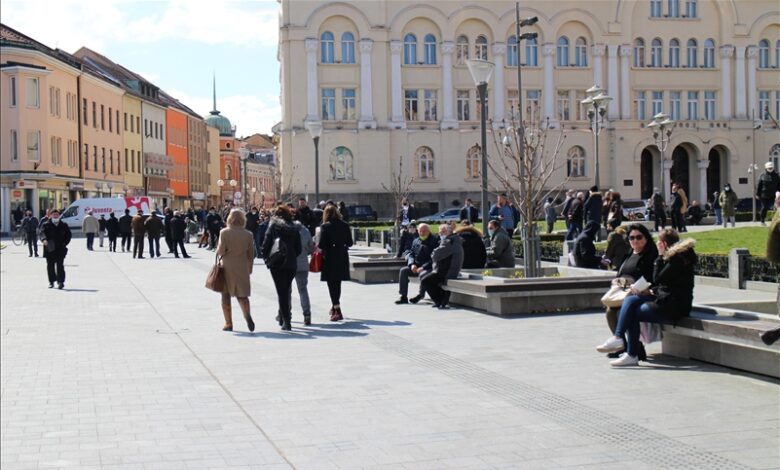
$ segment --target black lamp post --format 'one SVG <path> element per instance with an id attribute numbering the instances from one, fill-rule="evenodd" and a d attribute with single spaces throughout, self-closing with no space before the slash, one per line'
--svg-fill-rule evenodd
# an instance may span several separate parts
<path id="1" fill-rule="evenodd" d="M 310 122 L 307 127 L 313 140 L 315 151 L 315 204 L 318 204 L 320 200 L 319 187 L 319 149 L 318 151 L 319 142 L 323 129 L 321 122 L 315 122 Z"/>
<path id="2" fill-rule="evenodd" d="M 606 111 L 606 107 L 612 98 L 604 93 L 604 90 L 597 85 L 595 85 L 586 91 L 589 96 L 580 103 L 589 107 L 587 113 L 591 126 L 591 130 L 594 136 L 595 156 L 595 186 L 600 187 L 599 143 L 599 136 L 604 126 L 600 126 Z"/>
<path id="3" fill-rule="evenodd" d="M 654 120 L 646 126 L 652 131 L 656 145 L 661 153 L 660 166 L 660 179 L 664 196 L 664 200 L 668 202 L 670 195 L 670 183 L 667 170 L 663 167 L 666 161 L 665 156 L 665 152 L 669 144 L 672 132 L 674 128 L 675 121 L 669 119 L 668 115 L 663 113 L 659 113 L 654 116 Z"/>
<path id="4" fill-rule="evenodd" d="M 487 185 L 487 153 L 486 149 L 487 145 L 486 130 L 486 110 L 487 88 L 488 82 L 495 68 L 495 64 L 484 60 L 471 59 L 466 61 L 468 68 L 477 87 L 481 108 L 481 151 L 482 155 L 481 168 L 481 210 L 483 234 L 488 233 L 488 217 L 489 207 Z"/>

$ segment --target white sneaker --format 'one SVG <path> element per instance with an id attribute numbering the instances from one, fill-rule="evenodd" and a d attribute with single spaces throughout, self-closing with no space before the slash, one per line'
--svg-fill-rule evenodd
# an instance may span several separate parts
<path id="1" fill-rule="evenodd" d="M 624 343 L 622 338 L 613 336 L 608 339 L 601 345 L 597 346 L 597 351 L 601 353 L 609 353 L 619 351 L 624 349 Z"/>
<path id="2" fill-rule="evenodd" d="M 639 362 L 638 357 L 628 355 L 628 353 L 623 353 L 619 358 L 610 362 L 611 366 L 615 367 L 619 367 L 632 366 L 638 365 Z"/>

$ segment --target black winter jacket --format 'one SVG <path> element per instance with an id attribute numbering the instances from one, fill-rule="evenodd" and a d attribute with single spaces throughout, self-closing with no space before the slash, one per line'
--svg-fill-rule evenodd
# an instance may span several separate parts
<path id="1" fill-rule="evenodd" d="M 697 256 L 694 250 L 695 240 L 691 239 L 683 239 L 668 249 L 663 256 L 657 258 L 654 265 L 653 284 L 652 289 L 656 297 L 655 303 L 660 314 L 667 318 L 671 322 L 675 323 L 681 318 L 689 315 L 692 305 L 694 282 L 694 269 L 697 262 Z"/>
<path id="2" fill-rule="evenodd" d="M 291 223 L 287 223 L 282 219 L 274 217 L 271 222 L 266 232 L 261 251 L 263 259 L 267 259 L 270 255 L 274 240 L 278 237 L 284 242 L 287 248 L 287 256 L 283 265 L 278 268 L 278 270 L 285 270 L 297 271 L 297 256 L 301 253 L 302 249 L 300 234 L 295 226 Z"/>

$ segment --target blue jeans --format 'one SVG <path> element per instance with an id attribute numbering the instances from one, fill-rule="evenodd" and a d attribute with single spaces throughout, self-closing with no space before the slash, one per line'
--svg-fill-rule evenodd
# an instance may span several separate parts
<path id="1" fill-rule="evenodd" d="M 576 239 L 578 235 L 582 232 L 582 221 L 568 221 L 568 230 L 564 240 L 572 240 Z"/>
<path id="2" fill-rule="evenodd" d="M 95 235 L 94 233 L 86 233 L 86 239 L 87 249 L 89 250 L 93 250 L 93 246 Z"/>
<path id="3" fill-rule="evenodd" d="M 715 224 L 717 225 L 721 225 L 722 223 L 722 209 L 720 208 L 716 208 L 714 209 L 715 217 Z"/>
<path id="4" fill-rule="evenodd" d="M 659 314 L 657 310 L 648 303 L 655 298 L 649 295 L 629 295 L 624 300 L 618 316 L 617 326 L 615 332 L 615 336 L 620 337 L 627 335 L 627 344 L 626 351 L 631 357 L 636 357 L 638 353 L 640 340 L 640 322 L 659 323 L 665 323 L 665 318 Z"/>
<path id="5" fill-rule="evenodd" d="M 261 231 L 257 230 L 253 233 L 255 252 L 255 257 L 260 259 L 261 255 L 262 239 L 260 236 L 260 232 Z"/>

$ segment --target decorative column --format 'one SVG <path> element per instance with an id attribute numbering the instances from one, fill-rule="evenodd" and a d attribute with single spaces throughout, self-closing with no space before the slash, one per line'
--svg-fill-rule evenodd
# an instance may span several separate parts
<path id="1" fill-rule="evenodd" d="M 372 91 L 372 80 L 371 53 L 373 45 L 373 40 L 369 39 L 361 39 L 359 43 L 360 53 L 360 86 L 361 90 L 360 95 L 360 115 L 358 125 L 359 129 L 376 129 L 376 121 L 373 114 Z"/>
<path id="2" fill-rule="evenodd" d="M 495 65 L 493 76 L 494 78 L 494 85 L 492 91 L 494 117 L 493 118 L 493 125 L 494 129 L 500 128 L 505 117 L 504 109 L 505 107 L 504 62 L 504 58 L 507 48 L 505 43 L 493 43 L 492 48 L 493 58 Z"/>
<path id="3" fill-rule="evenodd" d="M 312 38 L 307 38 L 305 41 L 305 46 L 307 66 L 307 114 L 304 122 L 315 121 L 320 121 L 319 110 L 317 105 L 318 97 L 317 58 L 317 52 L 319 44 L 319 40 Z"/>
<path id="4" fill-rule="evenodd" d="M 673 161 L 670 154 L 668 159 L 665 158 L 662 163 L 663 173 L 662 192 L 665 196 L 667 204 L 671 206 L 670 194 L 671 192 L 670 171 L 673 165 Z"/>
<path id="5" fill-rule="evenodd" d="M 731 58 L 734 52 L 734 47 L 729 45 L 720 47 L 721 71 L 721 114 L 721 118 L 728 121 L 732 115 L 732 97 L 731 92 L 732 88 L 731 73 Z"/>
<path id="6" fill-rule="evenodd" d="M 703 204 L 708 200 L 707 187 L 707 171 L 710 161 L 707 159 L 703 160 L 698 160 L 697 164 L 699 171 L 699 199 Z M 693 195 L 689 195 L 689 199 L 693 200 Z"/>
<path id="7" fill-rule="evenodd" d="M 402 129 L 406 127 L 405 120 L 402 111 L 402 85 L 401 62 L 401 53 L 403 50 L 403 42 L 399 40 L 390 40 L 391 64 L 391 123 L 390 127 L 394 129 Z"/>
<path id="8" fill-rule="evenodd" d="M 549 118 L 551 126 L 557 127 L 557 118 L 554 112 L 554 97 L 555 85 L 553 77 L 553 66 L 554 56 L 556 49 L 555 44 L 550 43 L 546 43 L 542 45 L 543 63 L 543 99 L 543 113 L 542 120 Z"/>
<path id="9" fill-rule="evenodd" d="M 443 118 L 441 124 L 441 129 L 457 129 L 459 124 L 454 115 L 453 98 L 455 93 L 452 82 L 452 56 L 455 49 L 455 44 L 451 41 L 446 41 L 441 44 L 442 68 L 442 86 Z"/>
<path id="10" fill-rule="evenodd" d="M 630 72 L 630 61 L 632 53 L 632 47 L 628 44 L 622 44 L 619 50 L 621 74 L 620 100 L 621 114 L 621 118 L 625 120 L 631 119 L 631 93 L 629 76 Z"/>
<path id="11" fill-rule="evenodd" d="M 606 51 L 606 46 L 602 44 L 597 44 L 592 46 L 593 66 L 593 84 L 603 87 L 604 86 L 603 75 L 603 61 L 602 59 Z"/>
<path id="12" fill-rule="evenodd" d="M 749 46 L 747 49 L 747 54 L 748 62 L 747 67 L 748 83 L 747 88 L 748 110 L 748 117 L 756 121 L 760 121 L 762 116 L 763 110 L 758 109 L 757 102 L 756 72 L 757 64 L 758 48 L 755 46 Z"/>
<path id="13" fill-rule="evenodd" d="M 607 59 L 608 77 L 607 90 L 609 95 L 613 97 L 613 101 L 607 104 L 607 116 L 608 120 L 615 120 L 619 118 L 619 104 L 620 100 L 618 80 L 618 62 L 617 58 L 619 45 L 607 45 L 607 51 L 608 61 Z"/>
<path id="14" fill-rule="evenodd" d="M 746 99 L 747 93 L 745 82 L 745 55 L 746 51 L 744 47 L 735 47 L 735 93 L 736 97 L 735 102 L 736 107 L 735 112 L 735 119 L 746 119 L 747 117 Z"/>

